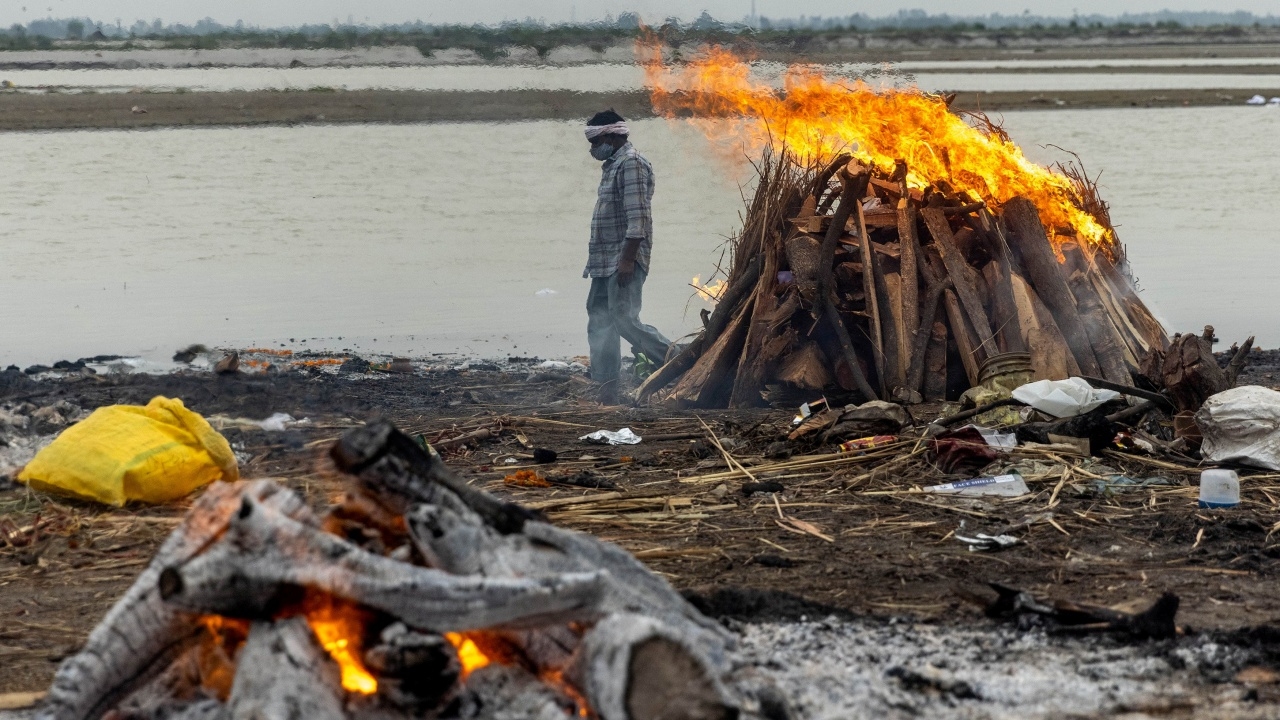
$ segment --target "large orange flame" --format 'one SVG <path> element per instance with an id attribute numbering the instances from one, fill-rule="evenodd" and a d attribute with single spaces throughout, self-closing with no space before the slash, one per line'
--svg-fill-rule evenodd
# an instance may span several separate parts
<path id="1" fill-rule="evenodd" d="M 819 163 L 846 152 L 888 174 L 899 159 L 908 165 L 907 184 L 918 190 L 945 180 L 956 192 L 964 191 L 996 210 L 1015 196 L 1025 196 L 1036 205 L 1051 236 L 1062 229 L 1096 246 L 1107 247 L 1112 242 L 1112 231 L 1082 209 L 1080 193 L 1070 178 L 1027 160 L 1020 148 L 1002 133 L 991 128 L 978 129 L 950 110 L 945 99 L 915 89 L 873 89 L 864 83 L 828 79 L 814 67 L 794 66 L 785 71 L 782 91 L 750 78 L 750 66 L 728 51 L 712 47 L 701 57 L 676 68 L 663 63 L 657 46 L 640 47 L 655 110 L 670 117 L 691 114 L 709 135 L 742 140 L 753 152 L 768 145 L 791 152 L 801 163 Z"/>

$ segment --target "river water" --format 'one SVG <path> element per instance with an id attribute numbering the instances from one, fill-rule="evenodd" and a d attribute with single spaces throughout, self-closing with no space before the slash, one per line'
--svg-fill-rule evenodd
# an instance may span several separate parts
<path id="1" fill-rule="evenodd" d="M 465 65 L 427 66 L 166 68 L 69 70 L 65 69 L 0 71 L 0 79 L 26 91 L 51 88 L 103 92 L 187 90 L 217 92 L 236 90 L 384 89 L 395 90 L 485 90 L 533 89 L 587 92 L 616 92 L 643 89 L 645 79 L 643 70 L 632 64 L 596 64 L 572 66 L 499 66 Z M 1178 73 L 1167 67 L 1161 72 L 1134 72 L 1142 65 L 1124 65 L 1130 72 L 1065 72 L 1039 73 L 990 71 L 1001 67 L 1035 69 L 1039 65 L 1019 65 L 1017 61 L 975 67 L 970 63 L 848 64 L 827 68 L 835 76 L 865 79 L 874 86 L 901 86 L 913 83 L 928 91 L 1027 91 L 1227 89 L 1280 93 L 1280 66 L 1274 58 L 1256 62 L 1276 67 L 1273 74 L 1238 74 L 1225 64 L 1218 72 Z M 752 65 L 757 80 L 779 84 L 785 65 L 763 62 Z M 1053 67 L 1074 67 L 1063 61 Z M 1124 61 L 1113 61 L 1119 68 Z"/>
<path id="2" fill-rule="evenodd" d="M 7 170 L 0 178 L 0 276 L 8 302 L 0 337 L 0 363 L 21 365 L 109 353 L 165 358 L 181 345 L 268 346 L 394 353 L 458 352 L 487 357 L 518 354 L 564 357 L 585 353 L 585 242 L 598 170 L 575 123 L 540 121 L 503 125 L 472 124 L 370 125 L 19 133 L 0 134 Z M 1273 198 L 1280 179 L 1280 110 L 1236 107 L 1010 112 L 1005 126 L 1036 161 L 1049 162 L 1065 157 L 1050 144 L 1073 149 L 1100 179 L 1146 298 L 1172 332 L 1214 324 L 1225 341 L 1256 333 L 1264 346 L 1280 344 L 1274 309 L 1280 305 Z M 654 119 L 633 122 L 635 142 L 656 166 L 655 253 L 642 316 L 672 337 L 696 329 L 702 304 L 687 285 L 691 275 L 712 273 L 725 237 L 735 231 L 743 205 L 738 184 L 750 179 L 748 164 L 713 150 L 696 130 L 682 123 Z"/>

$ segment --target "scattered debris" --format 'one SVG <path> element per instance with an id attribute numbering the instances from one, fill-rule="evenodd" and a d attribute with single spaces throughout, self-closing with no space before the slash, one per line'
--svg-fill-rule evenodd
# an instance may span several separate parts
<path id="1" fill-rule="evenodd" d="M 240 363 L 239 353 L 236 351 L 231 351 L 216 363 L 214 367 L 215 374 L 224 375 L 234 374 L 239 371 Z"/>
<path id="2" fill-rule="evenodd" d="M 1015 473 L 992 477 L 983 477 L 962 481 L 926 487 L 925 492 L 940 494 L 951 494 L 965 496 L 979 496 L 990 495 L 1012 497 L 1026 495 L 1029 490 L 1023 478 Z"/>
<path id="3" fill-rule="evenodd" d="M 1204 404 L 1195 415 L 1195 422 L 1203 436 L 1201 451 L 1205 459 L 1212 462 L 1238 462 L 1242 464 L 1272 470 L 1280 470 L 1280 392 L 1257 386 L 1241 386 L 1213 395 Z"/>
<path id="4" fill-rule="evenodd" d="M 532 470 L 520 470 L 512 474 L 506 475 L 504 479 L 505 484 L 519 487 L 534 488 L 543 488 L 550 487 L 551 483 L 536 472 Z"/>
<path id="5" fill-rule="evenodd" d="M 1201 472 L 1198 502 L 1200 508 L 1229 508 L 1238 506 L 1240 502 L 1240 486 L 1238 477 L 1235 471 L 1224 469 L 1211 469 Z"/>
<path id="6" fill-rule="evenodd" d="M 997 592 L 997 598 L 986 606 L 985 613 L 992 618 L 1021 618 L 1031 615 L 1054 631 L 1078 633 L 1097 632 L 1117 632 L 1127 634 L 1136 639 L 1156 639 L 1171 638 L 1179 633 L 1174 621 L 1180 604 L 1179 596 L 1165 592 L 1146 610 L 1134 613 L 1121 611 L 1105 607 L 1062 600 L 1046 601 L 1037 599 L 1027 592 L 990 582 L 990 587 Z"/>
<path id="7" fill-rule="evenodd" d="M 954 536 L 956 540 L 967 545 L 970 551 L 990 551 L 1003 550 L 1016 545 L 1021 542 L 1018 538 L 1003 534 L 999 535 L 977 534 L 973 537 L 965 537 L 956 532 Z"/>
<path id="8" fill-rule="evenodd" d="M 215 480 L 235 481 L 239 475 L 236 459 L 226 439 L 198 414 L 186 409 L 181 400 L 156 397 L 146 407 L 118 405 L 99 408 L 83 421 L 67 429 L 27 464 L 17 478 L 37 490 L 100 502 L 118 507 L 131 500 L 163 504 L 182 497 Z"/>
<path id="9" fill-rule="evenodd" d="M 1065 380 L 1043 380 L 1030 383 L 1017 388 L 1011 393 L 1014 399 L 1057 418 L 1075 417 L 1089 412 L 1111 401 L 1119 398 L 1120 394 L 1116 391 L 1095 388 L 1079 377 L 1073 377 Z"/>

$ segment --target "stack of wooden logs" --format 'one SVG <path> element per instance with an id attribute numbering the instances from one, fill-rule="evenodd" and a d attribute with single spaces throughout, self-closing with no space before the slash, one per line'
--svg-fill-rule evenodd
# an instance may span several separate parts
<path id="1" fill-rule="evenodd" d="M 907 166 L 900 161 L 892 172 L 875 171 L 844 155 L 824 167 L 805 168 L 786 157 L 766 157 L 735 248 L 726 288 L 699 336 L 644 382 L 637 398 L 684 407 L 749 407 L 818 393 L 857 400 L 880 399 L 907 403 L 950 398 L 981 381 L 984 362 L 1012 353 L 1028 353 L 1035 379 L 1085 375 L 1128 384 L 1144 357 L 1169 346 L 1166 331 L 1138 297 L 1119 243 L 1081 246 L 1071 228 L 1055 228 L 1052 241 L 1032 200 L 1016 196 L 997 209 L 940 181 L 923 190 L 907 187 Z M 1079 203 L 1110 225 L 1093 187 L 1077 178 Z"/>

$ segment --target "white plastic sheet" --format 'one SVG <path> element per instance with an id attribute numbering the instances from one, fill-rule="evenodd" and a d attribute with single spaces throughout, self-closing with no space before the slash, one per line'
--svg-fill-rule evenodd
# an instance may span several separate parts
<path id="1" fill-rule="evenodd" d="M 1250 466 L 1280 471 L 1280 393 L 1260 386 L 1241 386 L 1211 396 L 1196 414 L 1195 419 L 1203 437 L 1201 450 L 1203 458 L 1212 462 L 1237 462 Z"/>
<path id="2" fill-rule="evenodd" d="M 1081 378 L 1073 377 L 1065 380 L 1042 380 L 1023 385 L 1012 391 L 1012 397 L 1036 409 L 1058 418 L 1073 417 L 1087 413 L 1115 399 L 1120 398 L 1120 394 L 1114 391 L 1094 388 Z"/>
<path id="3" fill-rule="evenodd" d="M 634 433 L 630 428 L 623 428 L 617 431 L 601 430 L 583 436 L 579 438 L 580 441 L 597 444 L 620 445 L 632 445 L 639 444 L 642 438 Z"/>
<path id="4" fill-rule="evenodd" d="M 289 426 L 308 423 L 308 418 L 298 420 L 286 413 L 280 413 L 278 412 L 261 421 L 255 421 L 254 423 L 264 430 L 279 432 L 286 430 Z"/>

